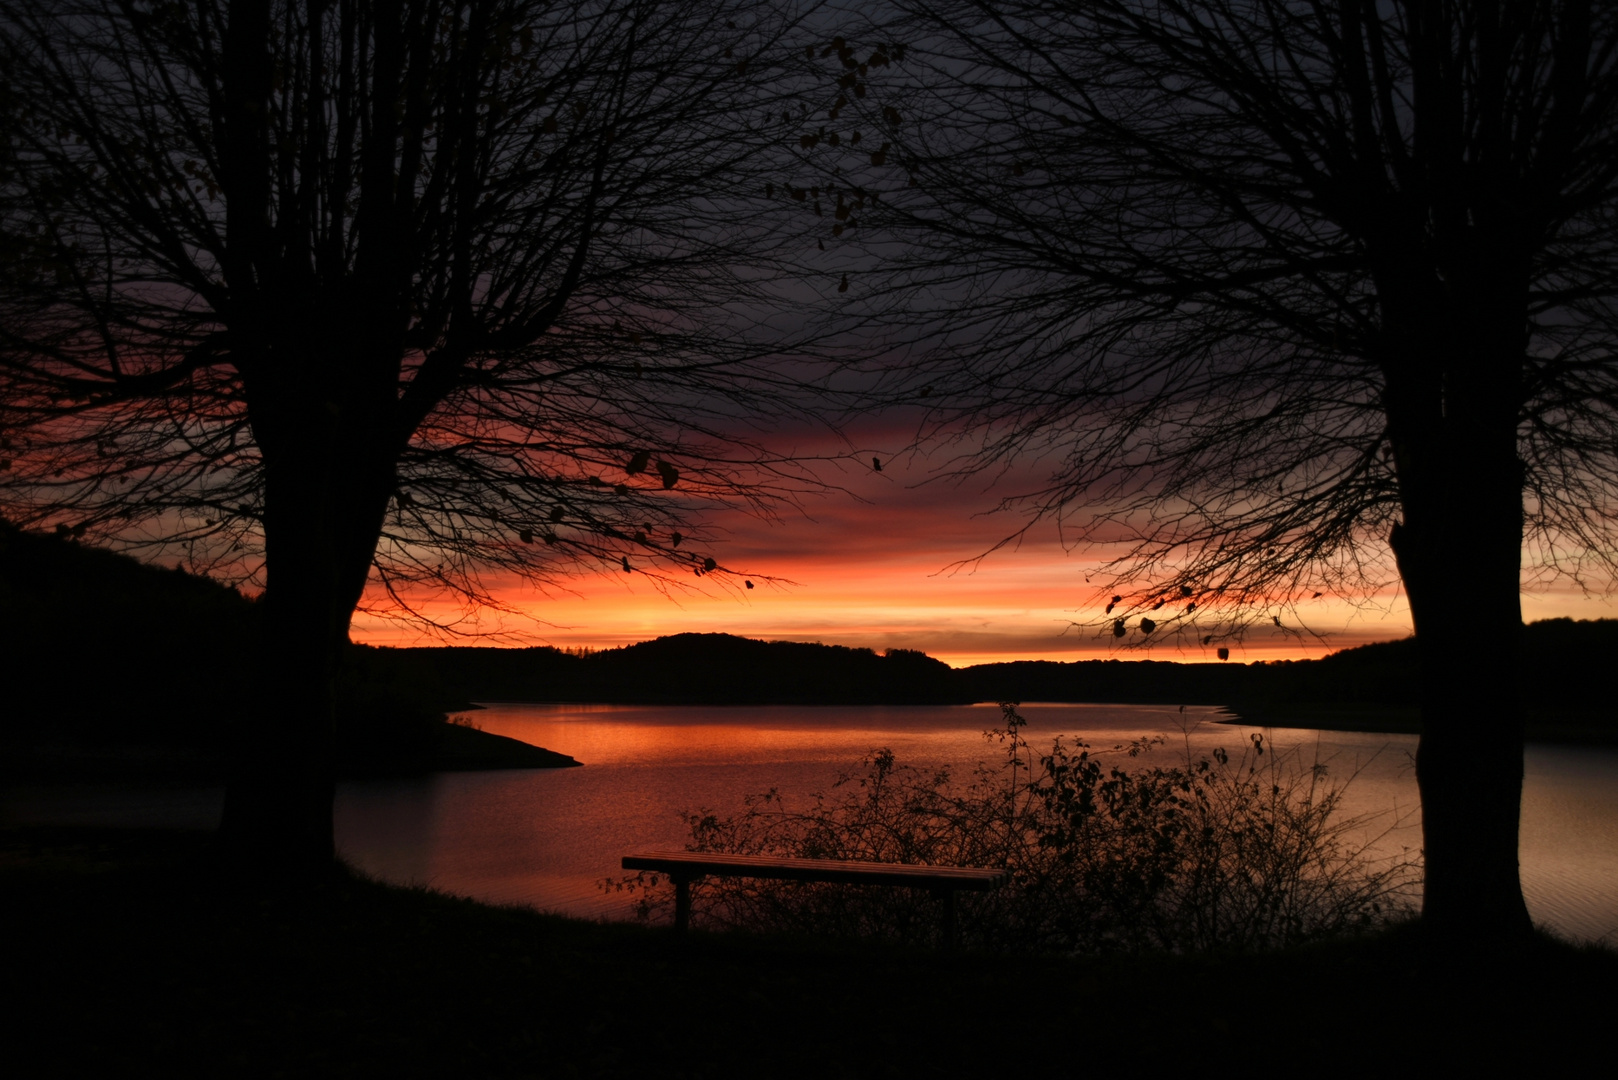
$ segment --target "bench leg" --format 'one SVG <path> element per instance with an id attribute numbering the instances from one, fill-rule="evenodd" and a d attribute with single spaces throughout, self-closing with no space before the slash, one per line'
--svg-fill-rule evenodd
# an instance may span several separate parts
<path id="1" fill-rule="evenodd" d="M 934 891 L 934 895 L 942 902 L 942 951 L 951 952 L 958 950 L 959 942 L 957 908 L 957 894 L 955 889 L 940 889 Z"/>
<path id="2" fill-rule="evenodd" d="M 677 934 L 684 935 L 687 931 L 689 926 L 691 905 L 690 884 L 690 879 L 685 877 L 673 877 L 675 888 L 675 930 Z"/>

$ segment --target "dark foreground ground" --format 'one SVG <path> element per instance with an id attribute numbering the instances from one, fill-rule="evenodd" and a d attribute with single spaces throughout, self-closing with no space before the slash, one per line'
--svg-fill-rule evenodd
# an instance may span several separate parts
<path id="1" fill-rule="evenodd" d="M 1123 1068 L 1148 1075 L 1399 1074 L 1470 1065 L 1525 1072 L 1608 1059 L 1618 1001 L 1618 954 L 1541 940 L 1515 955 L 1482 942 L 1464 960 L 1442 959 L 1425 945 L 1419 926 L 1267 956 L 1058 961 L 935 955 L 844 943 L 701 934 L 684 943 L 657 929 L 570 921 L 339 876 L 298 890 L 227 876 L 212 867 L 202 835 L 65 829 L 0 833 L 0 976 L 6 991 L 0 1026 L 9 1075 L 126 1076 L 137 1062 L 163 1076 L 866 1076 L 1095 1077 Z"/>

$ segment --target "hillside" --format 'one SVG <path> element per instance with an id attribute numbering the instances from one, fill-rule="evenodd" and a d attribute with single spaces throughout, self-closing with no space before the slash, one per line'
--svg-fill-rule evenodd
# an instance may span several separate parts
<path id="1" fill-rule="evenodd" d="M 78 737 L 155 745 L 213 743 L 219 738 L 221 710 L 240 698 L 248 679 L 246 664 L 257 623 L 254 605 L 240 594 L 207 578 L 142 564 L 134 559 L 53 536 L 24 532 L 0 520 L 0 646 L 9 670 L 0 734 L 14 739 L 44 723 Z"/>
<path id="2" fill-rule="evenodd" d="M 25 532 L 0 520 L 0 650 L 6 674 L 0 708 L 0 772 L 41 777 L 83 778 L 129 774 L 217 779 L 252 694 L 254 652 L 259 629 L 258 607 L 236 591 L 204 577 L 143 564 L 131 558 L 54 536 Z M 521 767 L 577 763 L 539 748 L 445 724 L 445 712 L 464 703 L 408 658 L 355 646 L 338 680 L 338 762 L 343 775 L 398 775 L 444 768 Z"/>
<path id="3" fill-rule="evenodd" d="M 450 692 L 468 700 L 544 701 L 598 701 L 675 704 L 950 704 L 971 701 L 947 664 L 915 651 L 891 650 L 879 655 L 872 650 L 796 642 L 766 642 L 729 635 L 687 633 L 581 656 L 550 648 L 513 649 L 452 647 L 397 650 L 418 662 L 427 662 Z"/>

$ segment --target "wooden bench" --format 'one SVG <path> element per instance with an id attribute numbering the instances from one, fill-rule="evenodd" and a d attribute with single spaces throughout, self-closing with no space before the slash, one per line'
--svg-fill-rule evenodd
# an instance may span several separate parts
<path id="1" fill-rule="evenodd" d="M 988 891 L 1006 882 L 1009 873 L 1005 869 L 788 858 L 679 851 L 660 851 L 624 856 L 622 869 L 665 873 L 675 885 L 675 930 L 683 934 L 689 927 L 691 902 L 690 881 L 707 876 L 744 877 L 815 882 L 926 888 L 943 902 L 944 948 L 953 950 L 958 940 L 956 894 L 958 890 Z"/>

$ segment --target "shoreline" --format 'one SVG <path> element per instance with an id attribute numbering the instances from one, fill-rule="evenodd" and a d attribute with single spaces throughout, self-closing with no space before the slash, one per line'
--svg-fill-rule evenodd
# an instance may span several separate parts
<path id="1" fill-rule="evenodd" d="M 188 785 L 223 785 L 228 771 L 228 754 L 217 748 L 179 745 L 121 744 L 86 742 L 51 742 L 40 740 L 0 743 L 0 779 L 15 783 L 76 783 L 129 782 Z M 445 722 L 436 751 L 424 760 L 401 762 L 378 750 L 370 761 L 340 770 L 339 780 L 388 778 L 459 772 L 583 767 L 583 763 L 571 756 L 478 728 Z"/>
<path id="2" fill-rule="evenodd" d="M 1222 715 L 1214 723 L 1282 729 L 1417 735 L 1421 734 L 1420 710 L 1412 706 L 1380 706 L 1310 702 L 1284 705 L 1272 704 L 1221 706 Z M 1618 727 L 1595 712 L 1582 714 L 1565 710 L 1543 712 L 1530 708 L 1525 710 L 1524 742 L 1593 747 L 1618 747 Z"/>

